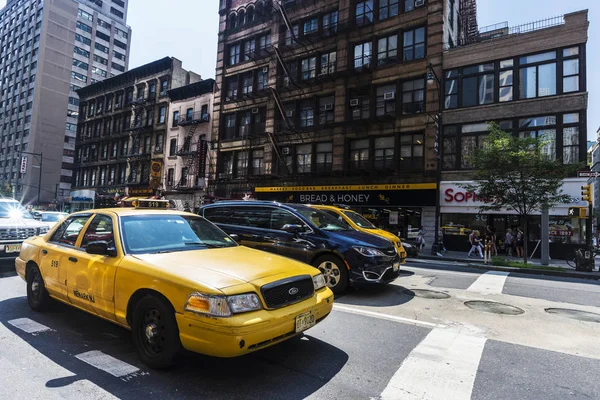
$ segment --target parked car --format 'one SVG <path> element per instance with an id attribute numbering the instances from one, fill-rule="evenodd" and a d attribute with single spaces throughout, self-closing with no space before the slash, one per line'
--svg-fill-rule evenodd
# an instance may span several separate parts
<path id="1" fill-rule="evenodd" d="M 47 233 L 49 229 L 47 225 L 34 219 L 30 212 L 23 207 L 17 200 L 4 198 L 0 200 L 0 259 L 14 259 L 20 251 L 22 242 L 27 239 L 34 236 Z"/>
<path id="2" fill-rule="evenodd" d="M 335 206 L 321 205 L 309 205 L 309 206 L 328 213 L 334 217 L 342 220 L 352 227 L 354 230 L 381 237 L 390 241 L 393 243 L 401 259 L 401 263 L 405 263 L 407 255 L 400 238 L 392 233 L 378 228 L 360 214 L 350 209 Z"/>
<path id="3" fill-rule="evenodd" d="M 265 348 L 295 336 L 323 320 L 333 309 L 333 295 L 320 272 L 305 264 L 238 245 L 224 232 L 205 219 L 190 213 L 167 210 L 165 200 L 138 200 L 138 209 L 123 208 L 88 210 L 72 214 L 51 232 L 25 241 L 15 264 L 18 275 L 26 281 L 28 303 L 34 311 L 46 310 L 54 299 L 110 321 L 131 330 L 133 343 L 143 361 L 151 367 L 158 368 L 169 366 L 181 347 L 191 351 L 219 357 L 235 357 Z"/>
<path id="4" fill-rule="evenodd" d="M 231 201 L 207 205 L 201 208 L 200 214 L 217 225 L 229 234 L 236 235 L 241 244 L 261 250 L 289 257 L 312 265 L 320 270 L 324 275 L 328 286 L 336 293 L 344 292 L 350 284 L 391 282 L 399 276 L 400 257 L 391 241 L 379 237 L 354 230 L 346 223 L 322 211 L 303 205 L 255 201 Z"/>
<path id="5" fill-rule="evenodd" d="M 68 216 L 68 213 L 52 211 L 44 211 L 40 213 L 41 217 L 40 221 L 49 227 L 50 229 L 54 227 L 56 224 L 67 216 Z"/>

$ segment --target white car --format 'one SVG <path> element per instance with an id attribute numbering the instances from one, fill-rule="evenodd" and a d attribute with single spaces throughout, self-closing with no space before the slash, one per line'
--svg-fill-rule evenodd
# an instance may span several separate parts
<path id="1" fill-rule="evenodd" d="M 43 211 L 42 213 L 41 211 L 41 218 L 40 222 L 41 222 L 46 225 L 50 229 L 51 229 L 59 222 L 67 216 L 70 214 L 62 212 L 47 211 Z"/>
<path id="2" fill-rule="evenodd" d="M 20 251 L 22 242 L 30 237 L 47 233 L 49 229 L 47 225 L 34 219 L 30 212 L 25 209 L 19 202 L 13 199 L 2 198 L 0 201 L 0 259 L 13 259 L 17 257 Z"/>

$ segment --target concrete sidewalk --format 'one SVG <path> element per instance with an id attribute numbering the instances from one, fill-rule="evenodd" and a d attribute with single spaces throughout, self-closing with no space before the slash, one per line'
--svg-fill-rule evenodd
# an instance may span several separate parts
<path id="1" fill-rule="evenodd" d="M 423 260 L 448 261 L 458 263 L 466 267 L 470 267 L 480 269 L 527 273 L 542 275 L 578 278 L 600 280 L 600 274 L 598 270 L 600 263 L 600 257 L 596 261 L 596 266 L 593 272 L 576 271 L 575 268 L 568 265 L 565 260 L 550 260 L 550 264 L 546 266 L 541 265 L 540 258 L 528 259 L 528 265 L 532 266 L 528 268 L 501 266 L 492 265 L 490 260 L 486 265 L 484 259 L 480 258 L 478 254 L 471 257 L 467 257 L 467 252 L 449 251 L 445 253 L 441 253 L 442 257 L 432 255 L 430 251 L 424 251 L 419 253 L 418 258 L 409 259 L 414 261 Z M 517 257 L 501 256 L 508 261 L 521 262 L 524 260 Z"/>

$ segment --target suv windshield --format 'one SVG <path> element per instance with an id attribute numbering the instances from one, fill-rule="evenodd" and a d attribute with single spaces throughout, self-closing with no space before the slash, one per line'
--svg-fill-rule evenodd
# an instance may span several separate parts
<path id="1" fill-rule="evenodd" d="M 166 214 L 164 215 L 146 215 L 121 217 L 121 221 L 124 245 L 126 253 L 133 254 L 162 253 L 213 248 L 237 247 L 237 244 L 218 228 L 203 218 L 199 217 Z"/>
<path id="2" fill-rule="evenodd" d="M 44 222 L 56 222 L 67 216 L 69 214 L 63 213 L 42 213 L 41 217 L 41 221 Z"/>
<path id="3" fill-rule="evenodd" d="M 299 213 L 307 219 L 314 225 L 319 228 L 326 231 L 347 231 L 352 229 L 346 222 L 338 220 L 338 219 L 320 210 L 308 207 L 294 206 L 293 208 Z"/>
<path id="4" fill-rule="evenodd" d="M 30 219 L 34 219 L 31 215 L 21 204 L 16 201 L 11 201 L 9 202 L 0 202 L 0 218 L 15 218 Z"/>
<path id="5" fill-rule="evenodd" d="M 344 215 L 348 217 L 351 221 L 361 228 L 368 229 L 377 229 L 373 224 L 361 215 L 355 212 L 351 211 L 343 211 Z"/>

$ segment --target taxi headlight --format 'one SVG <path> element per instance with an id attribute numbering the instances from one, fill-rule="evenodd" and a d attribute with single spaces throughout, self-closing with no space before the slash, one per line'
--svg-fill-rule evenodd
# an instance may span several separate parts
<path id="1" fill-rule="evenodd" d="M 323 274 L 319 274 L 312 277 L 314 288 L 315 291 L 319 290 L 325 287 L 326 285 L 326 281 Z"/>
<path id="2" fill-rule="evenodd" d="M 230 317 L 232 314 L 225 296 L 211 296 L 196 292 L 189 296 L 185 304 L 184 310 L 200 314 L 221 317 Z"/>
<path id="3" fill-rule="evenodd" d="M 263 308 L 261 302 L 259 298 L 255 293 L 249 293 L 245 294 L 231 296 L 227 297 L 227 302 L 231 311 L 233 314 L 242 313 L 246 312 L 259 310 Z"/>
<path id="4" fill-rule="evenodd" d="M 352 248 L 362 255 L 367 257 L 384 256 L 385 256 L 385 254 L 379 250 L 375 248 L 371 247 L 360 246 L 356 246 Z"/>

